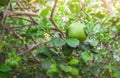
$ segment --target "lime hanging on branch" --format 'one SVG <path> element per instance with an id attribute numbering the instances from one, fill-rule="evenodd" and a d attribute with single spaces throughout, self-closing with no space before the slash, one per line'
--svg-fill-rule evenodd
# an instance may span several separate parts
<path id="1" fill-rule="evenodd" d="M 70 25 L 67 30 L 67 34 L 68 38 L 76 38 L 80 40 L 80 42 L 82 42 L 86 40 L 87 36 L 84 30 L 85 25 L 81 23 L 79 21 L 71 24 Z"/>

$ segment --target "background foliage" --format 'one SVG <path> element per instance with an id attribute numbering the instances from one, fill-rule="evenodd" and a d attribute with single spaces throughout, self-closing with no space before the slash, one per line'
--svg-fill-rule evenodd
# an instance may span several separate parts
<path id="1" fill-rule="evenodd" d="M 1 20 L 0 27 L 0 78 L 119 78 L 120 76 L 120 66 L 119 68 L 120 62 L 120 44 L 119 46 L 120 40 L 120 20 L 119 22 L 120 16 L 120 1 L 118 0 L 61 0 L 9 0 L 11 1 L 5 0 L 0 0 L 0 22 Z M 85 25 L 85 31 L 87 35 L 87 39 L 83 42 L 81 42 L 77 39 L 73 38 L 68 38 L 66 34 L 67 28 L 70 24 L 77 21 L 79 21 Z"/>

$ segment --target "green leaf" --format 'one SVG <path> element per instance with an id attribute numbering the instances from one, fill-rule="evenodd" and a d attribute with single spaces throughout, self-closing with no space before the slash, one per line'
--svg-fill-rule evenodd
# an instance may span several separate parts
<path id="1" fill-rule="evenodd" d="M 113 73 L 114 78 L 120 78 L 120 71 L 115 71 L 114 75 Z"/>
<path id="2" fill-rule="evenodd" d="M 94 31 L 90 33 L 96 34 L 100 32 L 101 30 L 101 26 L 98 24 L 92 27 L 94 29 L 91 31 Z"/>
<path id="3" fill-rule="evenodd" d="M 75 1 L 73 0 L 70 2 L 69 0 L 68 5 L 68 6 L 72 14 L 73 13 L 74 15 L 74 13 L 78 14 L 79 12 L 78 7 L 79 9 L 79 1 Z"/>
<path id="4" fill-rule="evenodd" d="M 91 54 L 88 52 L 83 52 L 81 55 L 82 58 L 84 62 L 86 62 L 92 58 Z"/>
<path id="5" fill-rule="evenodd" d="M 13 58 L 7 58 L 9 59 L 5 59 L 7 60 L 5 61 L 7 65 L 12 66 L 10 67 L 14 67 L 18 66 L 18 62 Z"/>
<path id="6" fill-rule="evenodd" d="M 73 50 L 74 49 L 70 47 L 66 44 L 62 46 L 62 51 L 65 56 L 69 56 L 72 55 Z"/>
<path id="7" fill-rule="evenodd" d="M 100 12 L 98 12 L 94 14 L 96 16 L 94 17 L 100 18 L 104 18 L 106 16 Z"/>
<path id="8" fill-rule="evenodd" d="M 61 69 L 65 72 L 69 72 L 73 69 L 72 68 L 71 66 L 67 66 L 61 65 Z"/>
<path id="9" fill-rule="evenodd" d="M 99 41 L 97 40 L 92 40 L 94 39 L 90 40 L 89 41 L 90 45 L 95 47 L 96 46 L 98 45 Z"/>
<path id="10" fill-rule="evenodd" d="M 119 21 L 116 25 L 117 30 L 120 32 L 120 24 Z"/>
<path id="11" fill-rule="evenodd" d="M 17 62 L 21 61 L 21 57 L 17 56 L 15 59 L 16 63 Z"/>
<path id="12" fill-rule="evenodd" d="M 48 58 L 49 57 L 41 53 L 38 53 L 36 56 L 37 58 L 42 59 Z"/>
<path id="13" fill-rule="evenodd" d="M 36 34 L 36 31 L 37 33 L 39 29 L 37 28 L 39 27 L 32 27 L 29 29 L 29 33 L 32 35 Z"/>
<path id="14" fill-rule="evenodd" d="M 7 54 L 9 55 L 7 56 L 11 57 L 15 57 L 16 56 L 16 52 L 14 51 Z"/>
<path id="15" fill-rule="evenodd" d="M 75 38 L 70 38 L 66 40 L 66 43 L 71 47 L 76 48 L 79 44 L 79 40 Z"/>
<path id="16" fill-rule="evenodd" d="M 50 42 L 53 47 L 59 47 L 65 44 L 65 41 L 59 38 L 52 38 Z"/>
<path id="17" fill-rule="evenodd" d="M 40 52 L 40 54 L 43 54 L 47 56 L 50 57 L 53 56 L 51 54 L 51 50 L 45 46 L 41 46 L 39 49 L 39 51 L 38 56 Z"/>
<path id="18" fill-rule="evenodd" d="M 100 50 L 100 54 L 105 55 L 109 52 L 103 48 L 103 49 Z"/>
<path id="19" fill-rule="evenodd" d="M 7 6 L 7 5 L 9 2 L 9 0 L 0 0 L 0 6 Z"/>
<path id="20" fill-rule="evenodd" d="M 72 65 L 77 64 L 78 64 L 78 59 L 72 59 L 68 64 Z"/>
<path id="21" fill-rule="evenodd" d="M 9 78 L 9 74 L 7 73 L 0 72 L 0 78 Z"/>
<path id="22" fill-rule="evenodd" d="M 58 73 L 59 71 L 59 70 L 56 65 L 57 64 L 52 64 L 51 63 L 50 68 L 47 72 L 47 74 L 54 73 Z"/>
<path id="23" fill-rule="evenodd" d="M 0 65 L 0 71 L 3 72 L 7 72 L 11 70 L 12 70 L 10 66 L 6 65 Z"/>
<path id="24" fill-rule="evenodd" d="M 80 44 L 79 48 L 83 51 L 87 51 L 93 48 L 94 47 L 89 44 L 91 43 L 86 42 L 82 44 Z"/>
<path id="25" fill-rule="evenodd" d="M 114 70 L 115 68 L 113 66 L 109 65 L 103 65 L 103 69 L 107 69 Z"/>
<path id="26" fill-rule="evenodd" d="M 49 12 L 49 8 L 47 8 L 43 10 L 43 11 L 39 14 L 43 17 L 47 16 Z"/>
<path id="27" fill-rule="evenodd" d="M 51 60 L 46 60 L 42 61 L 41 67 L 45 70 L 48 70 L 49 69 L 51 64 Z"/>
<path id="28" fill-rule="evenodd" d="M 80 71 L 76 68 L 72 68 L 72 71 L 71 69 L 70 74 L 74 76 L 78 76 L 79 72 Z"/>
<path id="29" fill-rule="evenodd" d="M 24 20 L 18 20 L 19 25 L 24 25 L 25 21 L 24 23 Z"/>

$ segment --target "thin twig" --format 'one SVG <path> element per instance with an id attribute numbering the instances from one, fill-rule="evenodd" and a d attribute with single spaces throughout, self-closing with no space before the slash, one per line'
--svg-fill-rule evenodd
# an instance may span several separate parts
<path id="1" fill-rule="evenodd" d="M 26 11 L 22 8 L 24 8 L 23 4 L 18 0 L 16 0 L 17 5 L 19 6 L 21 10 Z M 29 14 L 29 18 L 33 21 L 34 24 L 38 25 L 38 24 Z"/>
<path id="2" fill-rule="evenodd" d="M 23 20 L 30 22 L 34 22 L 28 19 L 24 18 L 23 18 L 20 16 L 9 16 L 12 18 L 17 18 Z"/>
<path id="3" fill-rule="evenodd" d="M 55 9 L 57 4 L 57 0 L 55 0 L 54 5 L 52 9 L 50 17 L 53 18 L 54 12 Z"/>
<path id="4" fill-rule="evenodd" d="M 8 17 L 8 13 L 7 13 L 9 9 L 11 4 L 11 0 L 9 0 L 9 2 L 7 6 L 6 10 L 3 15 L 2 24 L 2 26 L 5 26 L 6 22 L 6 18 Z"/>
<path id="5" fill-rule="evenodd" d="M 32 12 L 20 11 L 16 10 L 18 11 L 7 11 L 9 17 L 10 16 L 16 16 L 21 15 L 34 16 L 38 16 L 38 14 Z"/>
<path id="6" fill-rule="evenodd" d="M 23 42 L 24 45 L 25 43 L 25 46 L 28 50 L 28 45 L 27 45 L 22 37 L 14 31 L 13 32 L 13 36 L 17 38 Z"/>
<path id="7" fill-rule="evenodd" d="M 51 14 L 49 19 L 56 29 L 58 31 L 62 34 L 62 38 L 64 38 L 65 37 L 63 32 L 59 29 L 57 25 L 53 19 L 54 12 L 57 4 L 57 0 L 55 0 L 54 5 L 52 9 Z"/>
<path id="8" fill-rule="evenodd" d="M 12 27 L 14 26 L 5 27 L 5 30 L 14 31 L 21 29 L 22 31 L 22 28 L 26 27 L 30 27 L 34 24 L 29 24 L 27 25 L 16 26 Z M 3 30 L 2 26 L 1 28 L 0 26 L 0 30 Z"/>
<path id="9" fill-rule="evenodd" d="M 29 48 L 29 49 L 21 51 L 18 55 L 17 53 L 18 56 L 26 55 L 24 54 L 30 53 L 34 50 L 41 45 L 45 44 L 49 41 L 43 41 L 45 42 L 41 42 L 36 44 L 32 44 Z"/>
<path id="10" fill-rule="evenodd" d="M 7 6 L 6 10 L 3 15 L 2 22 L 1 20 L 3 29 L 1 34 L 0 41 L 1 42 L 4 36 L 6 24 L 7 12 L 10 7 L 11 3 L 11 0 L 9 0 L 9 2 Z"/>

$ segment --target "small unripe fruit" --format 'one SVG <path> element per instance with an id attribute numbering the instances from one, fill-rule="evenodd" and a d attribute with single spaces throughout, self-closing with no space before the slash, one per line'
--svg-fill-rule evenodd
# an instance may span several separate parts
<path id="1" fill-rule="evenodd" d="M 85 33 L 84 29 L 85 25 L 80 23 L 81 22 L 74 22 L 76 23 L 72 23 L 68 28 L 67 32 L 67 36 L 70 38 L 76 38 L 80 40 L 82 43 L 85 39 L 86 41 L 87 35 Z"/>

